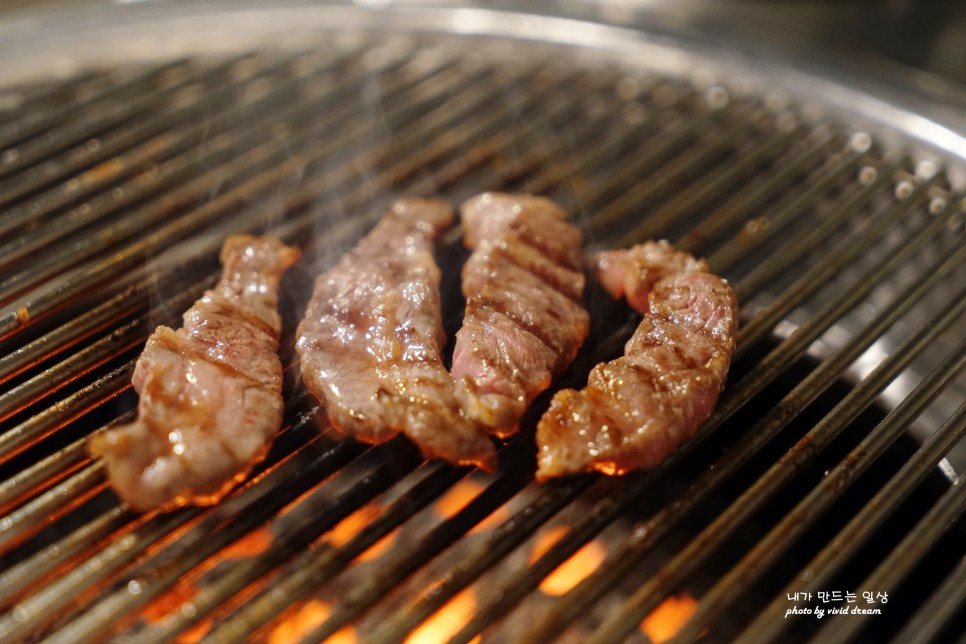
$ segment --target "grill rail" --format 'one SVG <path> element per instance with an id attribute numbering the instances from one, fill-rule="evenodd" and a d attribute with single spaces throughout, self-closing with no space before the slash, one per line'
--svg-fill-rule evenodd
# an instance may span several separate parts
<path id="1" fill-rule="evenodd" d="M 964 441 L 962 389 L 964 301 L 963 196 L 952 191 L 942 167 L 918 164 L 825 115 L 714 83 L 704 86 L 623 65 L 561 62 L 560 51 L 545 45 L 382 35 L 301 52 L 267 51 L 101 70 L 28 92 L 21 112 L 0 117 L 0 631 L 10 639 L 154 641 L 267 637 L 307 607 L 325 605 L 295 637 L 319 640 L 351 627 L 371 641 L 399 641 L 471 591 L 475 608 L 446 635 L 465 643 L 481 634 L 520 642 L 579 635 L 599 642 L 647 637 L 640 623 L 671 595 L 695 595 L 696 608 L 678 640 L 775 637 L 792 627 L 827 642 L 896 630 L 940 638 L 962 625 L 961 478 L 942 478 L 939 466 Z M 488 189 L 546 193 L 575 213 L 593 250 L 662 236 L 703 257 L 736 287 L 745 315 L 732 375 L 715 413 L 693 441 L 660 468 L 614 480 L 590 475 L 534 486 L 532 428 L 547 398 L 538 400 L 521 434 L 501 448 L 499 476 L 423 461 L 403 439 L 372 448 L 336 438 L 298 380 L 290 334 L 313 276 L 364 234 L 394 194 L 440 195 L 453 202 Z M 265 230 L 305 249 L 305 261 L 286 282 L 286 426 L 252 478 L 217 507 L 138 516 L 121 506 L 83 446 L 88 434 L 131 418 L 134 402 L 128 383 L 136 354 L 156 323 L 171 323 L 215 279 L 217 251 L 226 233 Z M 636 319 L 592 286 L 587 298 L 595 317 L 590 341 L 559 385 L 579 386 L 593 363 L 619 352 Z M 826 622 L 786 619 L 789 594 L 834 588 L 890 593 L 885 616 L 839 616 Z M 609 554 L 559 598 L 544 592 L 543 582 L 592 543 L 607 543 Z M 946 567 L 925 585 L 931 597 L 911 599 L 902 584 L 938 556 Z M 895 532 L 880 564 L 861 550 L 885 532 Z M 439 506 L 466 485 L 478 486 L 456 511 L 441 516 Z M 540 536 L 561 525 L 568 531 L 540 554 L 528 558 Z M 838 520 L 843 496 L 863 498 L 852 521 Z M 461 256 L 456 230 L 440 256 L 455 263 Z M 805 544 L 827 523 L 820 551 Z M 908 438 L 911 425 L 929 435 L 920 446 Z M 897 513 L 915 525 L 896 532 Z M 896 403 L 888 393 L 908 383 Z"/>

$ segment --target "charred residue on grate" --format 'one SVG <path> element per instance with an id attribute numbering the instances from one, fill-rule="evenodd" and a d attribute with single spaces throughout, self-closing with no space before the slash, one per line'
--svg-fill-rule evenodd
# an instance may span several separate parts
<path id="1" fill-rule="evenodd" d="M 958 579 L 923 569 L 952 567 L 963 526 L 929 532 L 930 515 L 959 518 L 963 495 L 936 468 L 963 432 L 962 410 L 947 403 L 962 368 L 962 210 L 940 167 L 918 163 L 791 101 L 655 73 L 589 56 L 562 61 L 563 47 L 445 37 L 362 38 L 308 52 L 263 51 L 90 72 L 77 80 L 24 90 L 24 110 L 0 121 L 0 305 L 0 503 L 1 629 L 10 637 L 170 639 L 351 635 L 396 642 L 420 626 L 460 640 L 560 636 L 570 640 L 655 637 L 640 620 L 675 601 L 698 616 L 689 633 L 715 639 L 782 631 L 785 592 L 812 561 L 823 562 L 825 583 L 859 588 L 868 580 L 897 589 L 885 620 L 828 623 L 841 634 L 858 626 L 874 634 L 924 621 L 940 636 L 957 625 L 939 597 L 902 601 L 902 591 L 924 597 Z M 290 338 L 313 277 L 362 236 L 394 196 L 413 193 L 459 200 L 486 189 L 547 193 L 576 215 L 593 250 L 662 236 L 701 256 L 733 283 L 745 308 L 739 352 L 718 410 L 695 441 L 665 467 L 615 480 L 587 476 L 533 486 L 533 424 L 549 398 L 538 398 L 520 435 L 503 447 L 496 476 L 426 462 L 402 439 L 372 449 L 336 438 L 299 383 Z M 241 488 L 216 507 L 137 517 L 121 508 L 83 449 L 83 437 L 134 409 L 127 378 L 137 352 L 155 323 L 175 321 L 214 277 L 216 252 L 225 234 L 268 230 L 306 250 L 305 262 L 285 280 L 287 422 L 268 458 Z M 619 353 L 637 318 L 592 287 L 593 335 L 559 385 L 580 385 L 592 363 Z M 876 567 L 922 525 L 926 559 L 901 563 L 910 580 L 885 578 Z M 448 330 L 457 329 L 463 305 L 455 278 L 444 284 Z M 879 506 L 882 489 L 905 499 L 860 527 L 848 520 Z M 456 230 L 439 254 L 451 277 L 464 256 Z M 829 546 L 843 532 L 871 545 L 863 552 L 830 553 Z M 915 422 L 939 437 L 921 448 L 904 430 Z M 782 566 L 750 556 L 762 543 L 773 544 Z M 561 579 L 570 557 L 587 564 Z M 897 378 L 904 391 L 882 397 Z"/>

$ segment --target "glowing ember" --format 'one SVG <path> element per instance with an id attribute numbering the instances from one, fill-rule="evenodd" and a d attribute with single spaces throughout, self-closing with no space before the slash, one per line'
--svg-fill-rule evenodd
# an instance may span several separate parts
<path id="1" fill-rule="evenodd" d="M 606 552 L 603 544 L 596 540 L 587 543 L 542 581 L 539 587 L 546 594 L 556 596 L 566 593 L 597 569 L 605 557 Z M 569 531 L 568 526 L 556 526 L 539 535 L 530 556 L 531 565 L 541 557 Z"/>
<path id="2" fill-rule="evenodd" d="M 142 616 L 149 622 L 158 622 L 162 620 L 169 614 L 177 610 L 184 604 L 191 601 L 197 593 L 197 589 L 195 585 L 191 584 L 182 583 L 175 585 L 172 589 L 158 597 L 145 606 L 142 612 Z"/>
<path id="3" fill-rule="evenodd" d="M 336 547 L 340 547 L 344 545 L 356 536 L 379 516 L 381 508 L 374 505 L 366 505 L 348 516 L 332 529 L 328 536 L 329 542 Z M 385 552 L 391 544 L 396 534 L 394 530 L 376 542 L 358 556 L 356 560 L 362 562 L 375 559 Z"/>
<path id="4" fill-rule="evenodd" d="M 177 639 L 178 644 L 195 644 L 203 640 L 203 639 L 210 629 L 214 620 L 210 619 L 206 619 L 180 635 Z"/>
<path id="5" fill-rule="evenodd" d="M 265 526 L 250 533 L 232 544 L 221 552 L 224 558 L 241 559 L 257 555 L 267 551 L 271 545 L 273 539 L 270 530 Z"/>
<path id="6" fill-rule="evenodd" d="M 695 612 L 697 605 L 696 599 L 687 594 L 669 597 L 656 608 L 641 622 L 640 629 L 655 644 L 669 640 L 674 637 Z"/>
<path id="7" fill-rule="evenodd" d="M 311 600 L 304 604 L 292 615 L 283 621 L 272 630 L 268 638 L 268 644 L 286 644 L 290 642 L 299 641 L 310 633 L 327 619 L 331 613 L 331 607 L 326 603 L 316 600 Z M 355 630 L 348 626 L 342 628 L 326 640 L 327 644 L 355 644 L 357 640 Z"/>
<path id="8" fill-rule="evenodd" d="M 476 598 L 471 589 L 467 588 L 455 596 L 407 637 L 404 644 L 434 644 L 447 641 L 459 631 L 471 618 L 476 608 Z M 478 642 L 480 637 L 472 639 L 472 644 Z"/>
<path id="9" fill-rule="evenodd" d="M 456 515 L 462 510 L 486 488 L 482 485 L 472 480 L 464 479 L 457 484 L 434 505 L 434 512 L 443 519 L 448 519 Z M 501 524 L 510 516 L 505 507 L 501 506 L 495 511 L 491 513 L 482 521 L 471 529 L 470 534 L 474 533 L 491 530 Z"/>
<path id="10" fill-rule="evenodd" d="M 446 519 L 453 517 L 458 513 L 467 505 L 484 489 L 482 485 L 468 479 L 464 479 L 451 488 L 434 506 L 434 510 L 441 518 Z"/>

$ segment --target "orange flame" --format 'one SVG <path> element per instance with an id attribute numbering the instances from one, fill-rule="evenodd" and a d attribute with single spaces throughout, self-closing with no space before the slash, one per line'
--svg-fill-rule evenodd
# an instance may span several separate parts
<path id="1" fill-rule="evenodd" d="M 444 519 L 448 519 L 454 516 L 462 510 L 486 488 L 482 484 L 468 479 L 464 479 L 451 488 L 435 505 L 434 510 L 438 516 Z M 491 530 L 498 526 L 509 517 L 509 513 L 505 507 L 501 506 L 491 513 L 482 521 L 470 530 L 470 534 Z"/>
<path id="2" fill-rule="evenodd" d="M 587 543 L 577 551 L 541 582 L 539 589 L 549 595 L 558 596 L 566 593 L 594 571 L 604 559 L 606 554 L 604 546 L 600 542 L 595 540 Z M 539 535 L 530 556 L 530 564 L 534 563 L 541 557 L 570 530 L 567 526 L 561 525 L 552 528 Z"/>
<path id="3" fill-rule="evenodd" d="M 268 527 L 263 527 L 249 533 L 245 536 L 233 543 L 223 550 L 221 554 L 223 558 L 242 559 L 260 554 L 268 550 L 272 544 L 273 538 L 271 533 Z"/>
<path id="4" fill-rule="evenodd" d="M 381 510 L 378 506 L 368 505 L 361 508 L 344 519 L 329 532 L 328 539 L 331 544 L 336 547 L 341 547 L 357 535 L 373 521 L 377 518 Z M 389 548 L 395 536 L 395 530 L 386 535 L 360 554 L 356 560 L 360 562 L 369 561 L 377 558 Z"/>
<path id="5" fill-rule="evenodd" d="M 283 621 L 270 632 L 268 639 L 268 644 L 286 644 L 290 642 L 299 641 L 328 619 L 332 608 L 326 603 L 316 600 L 310 600 L 304 604 L 292 615 Z M 357 642 L 356 632 L 352 627 L 346 626 L 339 630 L 326 640 L 327 644 L 353 644 Z"/>
<path id="6" fill-rule="evenodd" d="M 453 597 L 407 637 L 404 644 L 434 644 L 447 641 L 457 633 L 468 623 L 476 609 L 476 598 L 471 588 L 467 588 Z M 477 643 L 480 639 L 478 635 L 471 643 Z"/>
<path id="7" fill-rule="evenodd" d="M 697 602 L 693 597 L 686 593 L 681 595 L 668 597 L 641 622 L 640 629 L 655 644 L 669 640 L 675 636 L 694 613 L 697 607 Z"/>
<path id="8" fill-rule="evenodd" d="M 195 644 L 203 640 L 204 636 L 208 633 L 214 621 L 210 618 L 202 621 L 197 624 L 177 637 L 178 644 Z"/>
<path id="9" fill-rule="evenodd" d="M 141 614 L 147 621 L 154 622 L 159 622 L 172 612 L 177 610 L 184 604 L 194 598 L 197 593 L 197 587 L 192 584 L 177 584 L 172 589 L 156 598 L 145 606 Z"/>

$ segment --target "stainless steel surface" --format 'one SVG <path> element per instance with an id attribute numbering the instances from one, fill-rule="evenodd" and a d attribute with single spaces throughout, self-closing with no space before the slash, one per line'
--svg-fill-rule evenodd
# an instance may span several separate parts
<path id="1" fill-rule="evenodd" d="M 885 616 L 830 621 L 822 637 L 883 634 L 924 622 L 938 639 L 962 623 L 962 593 L 917 604 L 904 591 L 926 596 L 955 582 L 963 532 L 961 476 L 953 466 L 963 445 L 964 201 L 964 114 L 917 91 L 899 95 L 871 76 L 842 81 L 787 59 L 764 60 L 686 29 L 640 30 L 634 10 L 605 19 L 594 6 L 573 18 L 458 8 L 152 3 L 111 8 L 92 2 L 68 16 L 18 17 L 0 27 L 4 90 L 0 92 L 0 558 L 0 632 L 12 639 L 165 641 L 176 636 L 224 641 L 346 634 L 396 642 L 440 612 L 455 615 L 454 638 L 644 640 L 640 620 L 679 592 L 697 598 L 685 637 L 813 636 L 824 622 L 785 619 L 789 591 L 866 590 L 891 593 Z M 564 204 L 587 233 L 589 251 L 662 236 L 702 256 L 734 284 L 743 305 L 743 328 L 728 389 L 698 438 L 658 470 L 613 480 L 589 475 L 535 486 L 532 431 L 540 399 L 522 434 L 503 447 L 497 476 L 423 461 L 402 439 L 372 449 L 336 438 L 299 382 L 290 339 L 312 278 L 364 233 L 394 196 L 413 193 L 459 200 L 486 189 L 541 192 Z M 122 507 L 83 448 L 86 435 L 130 417 L 135 402 L 127 386 L 133 359 L 155 323 L 172 323 L 214 277 L 217 249 L 227 233 L 267 230 L 303 247 L 307 258 L 285 282 L 287 423 L 267 461 L 219 507 L 137 516 Z M 637 319 L 592 287 L 593 336 L 560 386 L 580 385 L 592 363 L 617 353 Z M 459 325 L 458 230 L 441 249 L 450 332 Z M 584 548 L 604 552 L 559 595 L 545 584 Z"/>

